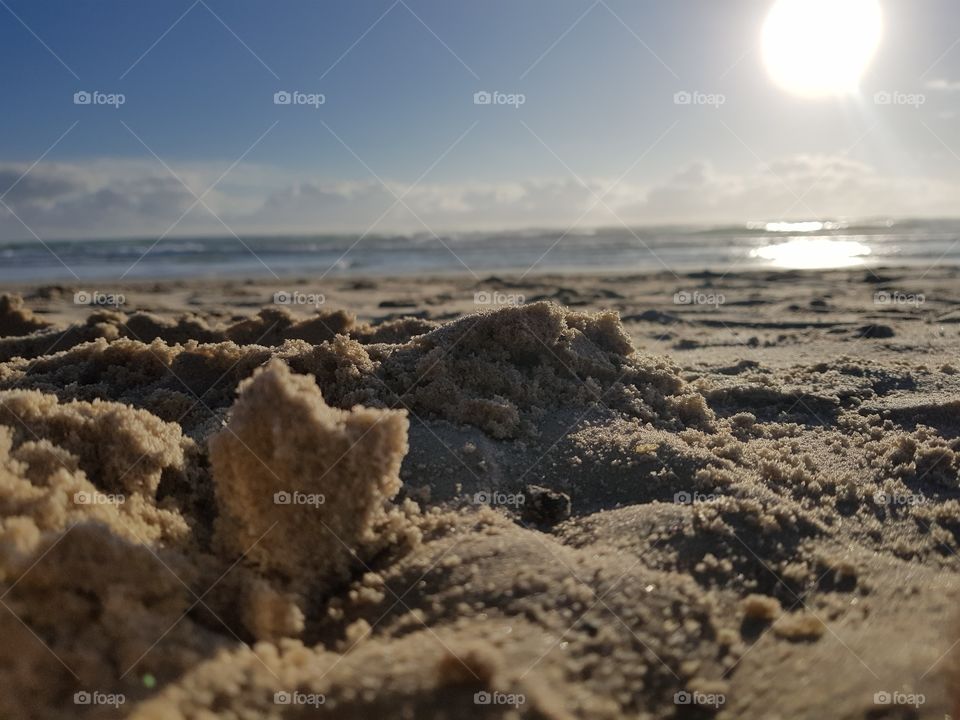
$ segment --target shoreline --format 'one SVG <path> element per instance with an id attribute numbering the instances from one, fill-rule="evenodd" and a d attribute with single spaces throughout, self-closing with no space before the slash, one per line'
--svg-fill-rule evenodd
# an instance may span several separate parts
<path id="1" fill-rule="evenodd" d="M 327 271 L 322 267 L 310 269 L 265 269 L 261 266 L 220 269 L 201 275 L 195 273 L 165 274 L 158 268 L 151 268 L 152 276 L 118 280 L 118 274 L 82 276 L 78 279 L 67 273 L 60 275 L 63 266 L 41 268 L 35 278 L 17 279 L 0 276 L 0 287 L 25 288 L 48 284 L 132 284 L 192 282 L 205 283 L 223 280 L 286 281 L 304 279 L 308 276 L 325 276 L 331 280 L 386 279 L 392 277 L 411 278 L 425 276 L 430 279 L 453 279 L 477 276 L 481 278 L 492 275 L 515 277 L 574 277 L 604 275 L 617 276 L 654 276 L 663 274 L 680 277 L 712 274 L 718 276 L 763 273 L 791 275 L 797 273 L 830 273 L 852 271 L 877 272 L 885 270 L 909 271 L 927 270 L 934 266 L 951 269 L 960 268 L 960 260 L 948 261 L 919 257 L 911 260 L 886 258 L 845 266 L 820 268 L 784 267 L 755 259 L 727 262 L 711 262 L 708 266 L 691 263 L 680 266 L 665 267 L 654 259 L 645 266 L 626 269 L 621 265 L 592 265 L 585 269 L 580 265 L 550 266 L 544 269 L 534 266 L 485 267 L 476 265 L 467 270 L 462 267 L 444 270 L 413 266 L 385 267 L 374 269 L 361 267 Z"/>

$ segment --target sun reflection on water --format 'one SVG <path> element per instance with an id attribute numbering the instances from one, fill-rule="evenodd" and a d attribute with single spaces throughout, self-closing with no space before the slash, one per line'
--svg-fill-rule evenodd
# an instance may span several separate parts
<path id="1" fill-rule="evenodd" d="M 775 267 L 789 269 L 821 269 L 854 267 L 864 265 L 866 257 L 871 254 L 871 248 L 862 242 L 822 237 L 820 238 L 792 238 L 783 242 L 769 244 L 750 251 L 750 258 L 766 260 Z"/>

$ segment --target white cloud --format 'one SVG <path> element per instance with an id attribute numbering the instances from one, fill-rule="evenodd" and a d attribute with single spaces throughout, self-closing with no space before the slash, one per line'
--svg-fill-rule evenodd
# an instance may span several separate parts
<path id="1" fill-rule="evenodd" d="M 954 214 L 960 186 L 944 181 L 883 174 L 871 165 L 839 156 L 796 155 L 738 173 L 724 172 L 705 161 L 692 162 L 661 182 L 641 184 L 624 181 L 598 202 L 612 180 L 592 177 L 585 187 L 570 177 L 442 184 L 425 182 L 412 188 L 395 181 L 385 187 L 375 180 L 328 180 L 292 175 L 272 166 L 239 164 L 203 199 L 237 234 L 363 232 L 379 219 L 374 233 L 502 229 L 532 227 L 567 227 L 582 217 L 580 227 L 620 224 L 743 222 L 748 220 L 810 217 L 925 216 Z M 186 213 L 171 235 L 228 233 L 208 209 L 192 204 L 229 167 L 225 164 L 195 163 L 175 168 L 189 190 L 161 166 L 146 161 L 101 159 L 85 163 L 44 163 L 15 183 L 27 166 L 0 162 L 0 194 L 12 187 L 2 200 L 43 239 L 161 235 Z M 26 239 L 31 234 L 0 205 L 0 239 Z M 407 207 L 395 204 L 395 195 L 402 196 Z"/>
<path id="2" fill-rule="evenodd" d="M 798 155 L 758 166 L 746 173 L 722 174 L 707 163 L 694 163 L 667 181 L 652 187 L 634 208 L 624 208 L 623 212 L 631 216 L 639 214 L 665 222 L 719 221 L 737 223 L 744 220 L 892 216 L 930 216 L 955 214 L 956 200 L 960 195 L 960 186 L 928 179 L 886 176 L 868 164 L 838 156 Z"/>
<path id="3" fill-rule="evenodd" d="M 942 79 L 932 79 L 926 83 L 926 87 L 931 90 L 947 93 L 953 93 L 960 92 L 960 81 L 953 81 L 940 78 Z"/>

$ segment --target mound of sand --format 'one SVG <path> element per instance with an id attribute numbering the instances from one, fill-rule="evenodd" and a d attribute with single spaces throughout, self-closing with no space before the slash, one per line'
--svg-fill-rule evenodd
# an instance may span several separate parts
<path id="1" fill-rule="evenodd" d="M 313 346 L 302 340 L 288 340 L 272 351 L 261 346 L 225 342 L 170 345 L 156 338 L 147 343 L 122 337 L 112 341 L 105 337 L 41 359 L 12 361 L 0 377 L 0 387 L 29 387 L 57 393 L 62 399 L 107 398 L 140 407 L 189 427 L 210 413 L 196 412 L 198 404 L 214 409 L 227 407 L 237 384 L 271 356 L 283 359 L 297 372 L 314 374 L 327 402 L 344 409 L 357 404 L 408 409 L 421 415 L 477 427 L 497 439 L 535 436 L 546 414 L 557 407 L 601 404 L 656 426 L 673 429 L 710 423 L 710 413 L 701 394 L 691 391 L 678 375 L 679 369 L 664 359 L 638 356 L 613 313 L 575 313 L 545 302 L 470 316 L 399 343 L 365 344 L 346 334 Z"/>
<path id="2" fill-rule="evenodd" d="M 321 386 L 341 405 L 357 402 L 405 406 L 419 415 L 477 427 L 497 439 L 535 436 L 547 412 L 558 407 L 601 403 L 622 411 L 639 420 L 674 429 L 709 421 L 709 413 L 701 396 L 690 391 L 678 375 L 679 369 L 664 359 L 638 356 L 614 313 L 577 313 L 543 301 L 535 304 L 468 316 L 398 345 L 364 345 L 346 340 L 320 346 L 288 358 L 293 367 L 315 373 Z"/>

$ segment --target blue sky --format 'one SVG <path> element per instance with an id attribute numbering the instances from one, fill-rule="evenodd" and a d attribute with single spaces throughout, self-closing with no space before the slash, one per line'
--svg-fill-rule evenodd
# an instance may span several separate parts
<path id="1" fill-rule="evenodd" d="M 766 219 L 879 215 L 955 215 L 960 185 L 960 9 L 950 0 L 885 0 L 883 40 L 855 95 L 817 100 L 798 98 L 771 83 L 759 52 L 761 28 L 773 0 L 647 0 L 491 0 L 472 4 L 444 0 L 373 1 L 153 0 L 1 0 L 0 5 L 0 75 L 6 98 L 0 131 L 0 239 L 241 233 L 438 231 L 545 226 L 736 222 Z M 523 105 L 475 105 L 472 95 L 481 90 L 523 95 Z M 275 91 L 323 94 L 323 105 L 276 105 Z M 77 91 L 124 95 L 121 106 L 74 104 Z M 722 98 L 722 104 L 677 105 L 678 91 Z M 881 92 L 922 97 L 922 104 L 877 104 Z"/>

